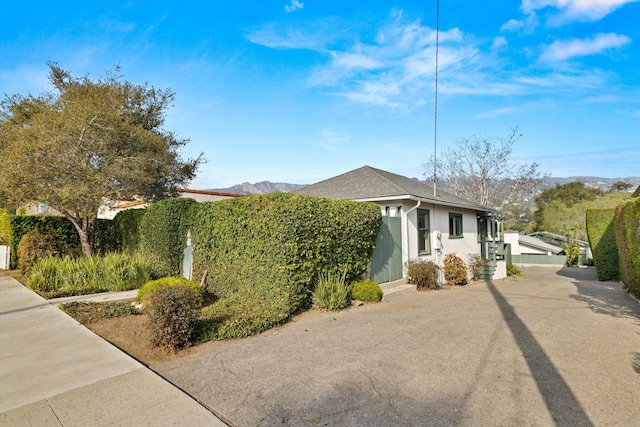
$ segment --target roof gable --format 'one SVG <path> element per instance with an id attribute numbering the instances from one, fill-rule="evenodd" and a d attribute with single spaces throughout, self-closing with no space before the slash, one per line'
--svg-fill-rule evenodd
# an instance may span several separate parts
<path id="1" fill-rule="evenodd" d="M 372 201 L 393 198 L 409 198 L 439 204 L 483 211 L 492 211 L 492 210 L 438 189 L 436 197 L 433 193 L 433 188 L 425 183 L 404 176 L 367 166 L 359 168 L 314 184 L 298 189 L 295 193 L 341 200 L 368 200 Z"/>

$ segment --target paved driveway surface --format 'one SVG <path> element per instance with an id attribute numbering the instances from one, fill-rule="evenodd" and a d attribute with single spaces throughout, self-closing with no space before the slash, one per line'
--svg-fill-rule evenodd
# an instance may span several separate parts
<path id="1" fill-rule="evenodd" d="M 640 426 L 640 306 L 614 282 L 596 282 L 593 269 L 523 268 L 525 279 L 511 278 L 499 281 L 475 284 L 462 288 L 423 293 L 410 290 L 393 294 L 384 302 L 339 312 L 312 315 L 252 338 L 208 345 L 195 355 L 151 367 L 237 426 L 379 426 L 383 425 L 406 426 L 446 425 L 481 426 Z"/>

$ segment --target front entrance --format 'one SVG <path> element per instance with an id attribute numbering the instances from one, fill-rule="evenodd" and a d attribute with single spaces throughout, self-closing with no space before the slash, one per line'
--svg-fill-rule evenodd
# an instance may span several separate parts
<path id="1" fill-rule="evenodd" d="M 371 279 L 378 283 L 385 283 L 403 278 L 402 258 L 401 243 L 402 239 L 401 226 L 401 218 L 397 217 L 383 216 L 382 226 L 377 241 L 371 263 Z"/>

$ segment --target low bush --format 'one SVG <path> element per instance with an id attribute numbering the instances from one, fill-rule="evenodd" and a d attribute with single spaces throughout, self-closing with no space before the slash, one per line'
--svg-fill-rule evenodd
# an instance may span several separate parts
<path id="1" fill-rule="evenodd" d="M 35 231 L 30 231 L 23 235 L 18 245 L 18 267 L 23 275 L 29 275 L 32 268 L 39 260 L 43 260 L 58 253 L 54 239 L 50 235 L 41 233 L 34 230 Z"/>
<path id="2" fill-rule="evenodd" d="M 416 285 L 417 290 L 439 289 L 438 278 L 439 272 L 439 268 L 434 262 L 427 260 L 415 259 L 407 261 L 405 265 L 409 283 Z"/>
<path id="3" fill-rule="evenodd" d="M 151 344 L 172 351 L 188 346 L 192 341 L 198 323 L 200 310 L 203 302 L 202 293 L 197 291 L 194 287 L 187 284 L 169 286 L 161 286 L 149 292 L 145 298 L 146 306 L 145 310 L 149 317 L 149 324 L 151 335 Z"/>
<path id="4" fill-rule="evenodd" d="M 129 290 L 138 288 L 148 281 L 150 268 L 144 259 L 139 256 L 122 254 L 109 254 L 103 258 L 98 256 L 74 258 L 67 257 L 63 258 L 51 257 L 38 261 L 33 267 L 27 281 L 27 287 L 48 298 L 76 295 L 83 295 L 100 292 Z"/>
<path id="5" fill-rule="evenodd" d="M 199 283 L 187 279 L 183 277 L 167 277 L 147 282 L 139 289 L 138 294 L 135 299 L 137 303 L 145 303 L 145 298 L 158 289 L 163 287 L 182 286 L 187 286 L 191 288 L 202 297 L 204 297 L 204 292 Z"/>
<path id="6" fill-rule="evenodd" d="M 371 280 L 367 280 L 365 281 L 357 281 L 353 283 L 349 286 L 349 295 L 352 300 L 357 300 L 365 302 L 380 302 L 383 296 L 383 292 L 379 285 L 375 281 Z"/>
<path id="7" fill-rule="evenodd" d="M 341 274 L 332 272 L 323 272 L 318 278 L 315 290 L 313 294 L 314 305 L 316 308 L 334 311 L 344 308 L 349 303 L 349 291 L 345 283 L 346 272 Z"/>
<path id="8" fill-rule="evenodd" d="M 468 255 L 468 265 L 472 276 L 472 280 L 478 280 L 481 271 L 485 264 L 485 261 L 481 258 L 481 254 L 473 253 Z"/>
<path id="9" fill-rule="evenodd" d="M 580 253 L 580 245 L 577 243 L 567 243 L 564 247 L 566 258 L 567 266 L 572 267 L 576 267 L 578 264 Z"/>
<path id="10" fill-rule="evenodd" d="M 516 276 L 521 277 L 522 275 L 518 267 L 511 263 L 507 263 L 506 268 L 507 277 L 508 276 Z"/>
<path id="11" fill-rule="evenodd" d="M 443 263 L 443 270 L 445 281 L 447 286 L 461 286 L 467 284 L 467 267 L 464 261 L 454 253 L 450 253 L 445 255 Z"/>

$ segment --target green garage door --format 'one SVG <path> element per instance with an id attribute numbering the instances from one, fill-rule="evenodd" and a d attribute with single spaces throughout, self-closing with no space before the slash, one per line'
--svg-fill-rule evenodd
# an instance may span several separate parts
<path id="1" fill-rule="evenodd" d="M 384 216 L 380 233 L 379 234 L 371 263 L 371 279 L 378 283 L 383 283 L 400 279 L 403 277 L 401 246 L 401 217 L 394 217 Z"/>

